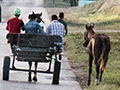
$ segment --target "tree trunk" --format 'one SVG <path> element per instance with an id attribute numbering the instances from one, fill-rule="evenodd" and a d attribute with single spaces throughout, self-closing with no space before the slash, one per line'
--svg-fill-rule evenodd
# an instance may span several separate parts
<path id="1" fill-rule="evenodd" d="M 55 2 L 55 0 L 53 0 L 53 5 Z"/>
<path id="2" fill-rule="evenodd" d="M 71 7 L 74 6 L 78 6 L 79 0 L 70 0 Z"/>
<path id="3" fill-rule="evenodd" d="M 63 2 L 68 2 L 68 0 L 63 0 Z"/>
<path id="4" fill-rule="evenodd" d="M 70 4 L 72 8 L 73 5 L 73 0 L 70 0 Z"/>

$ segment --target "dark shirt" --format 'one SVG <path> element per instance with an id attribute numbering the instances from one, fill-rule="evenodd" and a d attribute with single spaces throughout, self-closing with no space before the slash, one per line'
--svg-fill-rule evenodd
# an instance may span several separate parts
<path id="1" fill-rule="evenodd" d="M 62 19 L 57 20 L 64 25 L 65 29 L 67 29 L 67 23 Z"/>

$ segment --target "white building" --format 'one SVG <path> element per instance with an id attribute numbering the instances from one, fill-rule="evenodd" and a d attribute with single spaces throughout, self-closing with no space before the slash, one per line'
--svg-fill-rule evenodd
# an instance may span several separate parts
<path id="1" fill-rule="evenodd" d="M 91 2 L 96 2 L 98 0 L 79 0 L 79 6 L 84 6 L 86 4 L 93 3 Z"/>

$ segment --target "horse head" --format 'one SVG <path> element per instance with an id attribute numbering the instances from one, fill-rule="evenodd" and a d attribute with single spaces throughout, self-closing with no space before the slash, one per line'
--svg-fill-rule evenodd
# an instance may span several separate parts
<path id="1" fill-rule="evenodd" d="M 42 16 L 42 12 L 40 13 L 36 13 L 38 14 L 34 13 L 34 12 L 33 10 L 32 14 L 29 14 L 28 19 L 30 19 L 34 16 L 32 15 L 36 15 L 37 17 L 37 21 L 39 24 L 42 20 L 43 24 L 44 22 L 41 17 Z"/>
<path id="2" fill-rule="evenodd" d="M 85 46 L 86 48 L 90 40 L 95 33 L 93 30 L 95 24 L 93 23 L 89 24 L 86 24 L 86 32 L 84 32 L 84 38 L 85 42 L 83 44 L 84 48 Z"/>
<path id="3" fill-rule="evenodd" d="M 42 16 L 42 12 L 40 13 L 38 13 L 36 14 L 38 18 L 37 21 L 39 24 L 42 20 L 43 24 L 44 22 L 41 17 Z"/>

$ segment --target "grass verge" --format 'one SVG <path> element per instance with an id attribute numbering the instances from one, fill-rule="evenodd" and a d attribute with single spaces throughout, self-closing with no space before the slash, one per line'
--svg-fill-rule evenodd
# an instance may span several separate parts
<path id="1" fill-rule="evenodd" d="M 88 77 L 88 54 L 86 53 L 88 49 L 88 47 L 86 48 L 82 46 L 84 45 L 82 45 L 84 41 L 83 36 L 83 34 L 79 33 L 77 34 L 70 34 L 66 37 L 67 45 L 67 50 L 69 54 L 69 58 L 73 61 L 71 62 L 70 62 L 75 72 L 75 69 L 76 71 L 78 67 L 79 66 L 82 66 L 78 69 L 81 69 L 81 73 L 79 73 L 79 77 L 77 72 L 76 76 L 77 74 L 77 78 L 80 83 L 82 87 L 82 88 L 86 88 L 88 90 L 119 90 L 120 88 L 120 83 L 119 85 L 120 79 L 120 60 L 119 62 L 120 58 L 120 40 L 119 42 L 120 38 L 120 33 L 104 33 L 109 36 L 111 41 L 111 50 L 109 54 L 109 60 L 108 58 L 107 68 L 106 68 L 104 73 L 103 76 L 102 80 L 104 80 L 99 84 L 101 85 L 96 86 L 94 85 L 95 79 L 95 66 L 93 65 L 92 79 L 91 86 L 89 87 L 86 86 Z M 76 62 L 80 64 L 77 64 L 76 65 L 79 65 L 77 66 L 74 66 L 75 64 L 72 64 L 74 63 Z"/>

